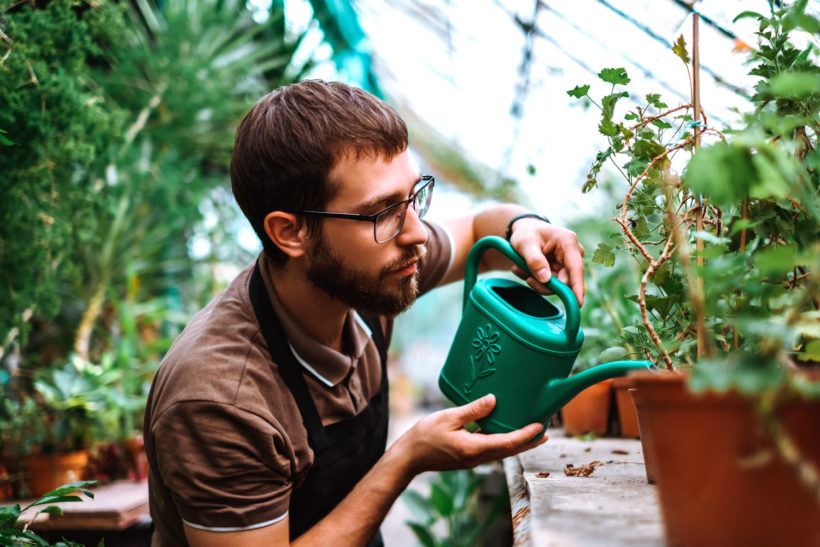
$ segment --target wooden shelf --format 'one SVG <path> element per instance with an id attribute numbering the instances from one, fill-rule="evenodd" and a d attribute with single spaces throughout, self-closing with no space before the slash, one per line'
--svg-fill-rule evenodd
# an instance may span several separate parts
<path id="1" fill-rule="evenodd" d="M 94 499 L 85 499 L 81 502 L 66 502 L 57 504 L 63 511 L 63 515 L 40 514 L 31 526 L 35 530 L 82 530 L 115 531 L 122 530 L 148 518 L 149 513 L 147 480 L 138 482 L 122 480 L 94 488 Z M 6 506 L 18 503 L 24 507 L 33 500 L 12 500 L 1 503 Z M 37 508 L 32 508 L 21 516 L 24 520 L 33 516 Z"/>

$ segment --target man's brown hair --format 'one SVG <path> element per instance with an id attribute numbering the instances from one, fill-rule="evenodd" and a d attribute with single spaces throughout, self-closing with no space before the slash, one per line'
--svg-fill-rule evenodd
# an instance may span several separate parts
<path id="1" fill-rule="evenodd" d="M 232 190 L 237 202 L 259 237 L 267 254 L 276 262 L 282 263 L 288 258 L 270 240 L 265 231 L 264 220 L 268 213 L 278 210 L 295 213 L 302 210 L 322 210 L 332 198 L 334 190 L 328 182 L 328 173 L 347 154 L 376 154 L 391 159 L 405 150 L 409 144 L 406 124 L 394 109 L 366 91 L 342 83 L 309 80 L 279 88 L 261 98 L 238 126 L 230 167 Z M 310 229 L 320 220 L 307 217 Z"/>

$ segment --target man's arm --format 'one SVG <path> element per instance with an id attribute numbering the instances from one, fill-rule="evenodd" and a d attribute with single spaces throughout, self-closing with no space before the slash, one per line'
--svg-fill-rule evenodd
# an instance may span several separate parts
<path id="1" fill-rule="evenodd" d="M 583 304 L 584 289 L 583 260 L 584 249 L 578 242 L 576 233 L 534 218 L 524 218 L 515 222 L 510 242 L 517 253 L 523 257 L 535 278 L 530 277 L 517 267 L 512 270 L 538 292 L 546 292 L 544 285 L 553 274 L 569 286 L 577 297 L 579 305 Z M 473 216 L 465 217 L 445 222 L 454 239 L 453 260 L 441 283 L 444 284 L 462 279 L 468 253 L 477 240 L 492 235 L 504 237 L 508 223 L 514 217 L 529 212 L 521 206 L 509 204 L 491 207 Z M 511 263 L 497 251 L 491 250 L 482 257 L 481 271 L 509 268 Z"/>
<path id="2" fill-rule="evenodd" d="M 495 404 L 494 396 L 489 395 L 466 405 L 437 412 L 423 418 L 393 444 L 368 473 L 331 513 L 291 544 L 296 545 L 365 545 L 375 534 L 391 506 L 413 478 L 420 472 L 469 468 L 488 461 L 498 460 L 530 449 L 546 441 L 546 436 L 536 440 L 531 440 L 543 429 L 541 424 L 531 424 L 514 432 L 490 435 L 465 431 L 463 425 L 489 415 Z M 241 532 L 209 532 L 185 526 L 186 537 L 193 547 L 214 547 L 224 545 L 233 545 L 245 547 L 289 545 L 288 522 L 287 518 L 267 527 Z"/>

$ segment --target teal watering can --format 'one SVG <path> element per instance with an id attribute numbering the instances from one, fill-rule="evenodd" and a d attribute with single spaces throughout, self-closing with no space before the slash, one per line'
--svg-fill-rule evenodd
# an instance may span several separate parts
<path id="1" fill-rule="evenodd" d="M 583 389 L 604 380 L 625 375 L 633 369 L 655 368 L 651 361 L 617 361 L 599 365 L 571 376 L 570 372 L 583 344 L 584 335 L 580 327 L 580 310 L 574 293 L 554 275 L 546 285 L 563 303 L 563 312 L 544 297 L 526 285 L 505 278 L 484 278 L 477 281 L 479 261 L 486 250 L 494 247 L 524 270 L 529 271 L 525 261 L 505 239 L 487 236 L 476 243 L 467 257 L 463 303 L 463 315 L 439 378 L 439 387 L 446 397 L 459 406 L 493 393 L 497 404 L 491 414 L 477 422 L 488 433 L 509 432 L 539 421 L 546 431 L 551 416 Z"/>

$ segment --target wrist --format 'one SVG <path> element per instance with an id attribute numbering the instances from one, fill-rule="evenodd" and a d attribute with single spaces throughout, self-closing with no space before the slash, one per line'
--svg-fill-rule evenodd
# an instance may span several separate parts
<path id="1" fill-rule="evenodd" d="M 508 242 L 511 239 L 515 223 L 519 220 L 529 218 L 537 219 L 550 224 L 549 219 L 545 216 L 534 213 L 525 213 L 516 216 L 511 219 L 508 224 L 506 230 L 505 237 Z"/>
<path id="2" fill-rule="evenodd" d="M 417 475 L 421 472 L 413 455 L 412 443 L 408 440 L 406 432 L 387 448 L 382 458 L 399 476 L 408 483 Z"/>

